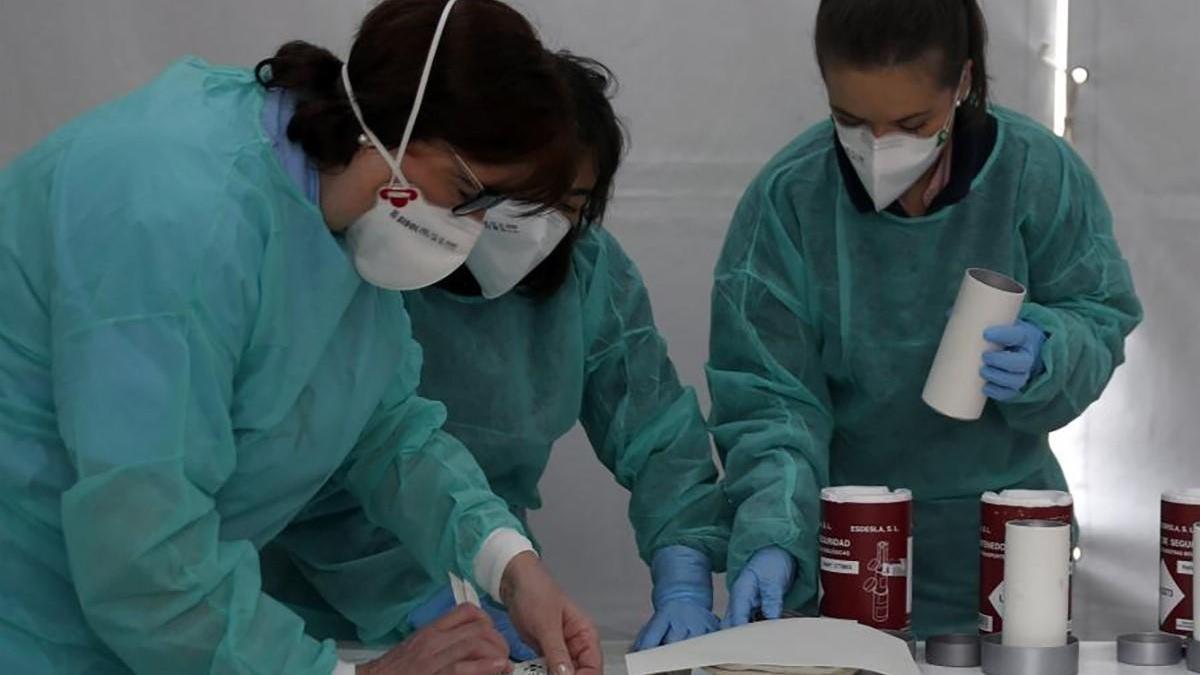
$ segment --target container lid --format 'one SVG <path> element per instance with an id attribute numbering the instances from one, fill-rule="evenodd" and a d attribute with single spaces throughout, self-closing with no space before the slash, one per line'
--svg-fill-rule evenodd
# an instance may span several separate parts
<path id="1" fill-rule="evenodd" d="M 928 664 L 937 666 L 955 668 L 978 668 L 981 663 L 981 648 L 980 639 L 977 634 L 950 634 L 934 636 L 928 639 L 925 646 L 925 659 Z"/>
<path id="2" fill-rule="evenodd" d="M 876 486 L 841 486 L 837 487 L 826 488 L 821 491 L 821 499 L 828 502 L 841 503 L 892 503 L 907 502 L 912 500 L 911 490 L 903 489 L 892 490 L 888 487 Z"/>
<path id="3" fill-rule="evenodd" d="M 1187 642 L 1186 653 L 1187 651 L 1187 669 L 1191 672 L 1200 673 L 1200 642 L 1190 638 Z"/>
<path id="4" fill-rule="evenodd" d="M 1183 657 L 1183 640 L 1177 636 L 1159 632 L 1124 634 L 1117 639 L 1117 660 L 1123 664 L 1141 666 L 1167 666 L 1179 663 Z"/>
<path id="5" fill-rule="evenodd" d="M 1041 507 L 1073 506 L 1073 497 L 1068 493 L 1063 491 L 1011 489 L 998 492 L 985 492 L 981 498 L 984 503 L 1001 506 L 1024 507 L 1036 508 Z"/>
<path id="6" fill-rule="evenodd" d="M 1183 489 L 1171 490 L 1163 493 L 1162 498 L 1165 501 L 1189 505 L 1200 505 L 1200 488 Z"/>
<path id="7" fill-rule="evenodd" d="M 989 675 L 1076 675 L 1079 670 L 1079 642 L 1074 636 L 1068 636 L 1066 644 L 1058 647 L 1040 648 L 1017 647 L 1003 644 L 1001 635 L 989 635 L 981 640 L 981 663 L 983 672 Z"/>

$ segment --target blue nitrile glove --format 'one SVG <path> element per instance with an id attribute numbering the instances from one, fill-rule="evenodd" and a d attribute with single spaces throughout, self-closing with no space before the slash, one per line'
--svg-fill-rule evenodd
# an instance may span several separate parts
<path id="1" fill-rule="evenodd" d="M 722 623 L 723 628 L 742 625 L 750 622 L 756 609 L 760 611 L 766 619 L 778 619 L 782 615 L 784 597 L 790 589 L 796 574 L 796 561 L 790 553 L 778 547 L 768 547 L 759 550 L 752 556 L 735 581 L 731 589 L 728 610 Z"/>
<path id="2" fill-rule="evenodd" d="M 711 566 L 707 556 L 687 546 L 675 545 L 659 549 L 653 556 L 651 567 L 653 586 L 652 602 L 656 612 L 641 631 L 632 648 L 637 651 L 700 636 L 717 630 L 719 626 L 716 616 L 712 613 L 713 597 Z"/>
<path id="3" fill-rule="evenodd" d="M 1004 348 L 1000 351 L 984 353 L 981 376 L 988 382 L 983 392 L 990 398 L 1003 402 L 1015 399 L 1032 378 L 1044 370 L 1041 353 L 1047 336 L 1043 330 L 1029 322 L 1022 320 L 1011 326 L 998 326 L 987 329 L 984 334 L 984 339 Z"/>
<path id="4" fill-rule="evenodd" d="M 482 608 L 492 621 L 497 631 L 505 638 L 510 650 L 510 659 L 517 662 L 531 661 L 537 658 L 538 654 L 521 639 L 506 611 L 489 598 L 483 598 Z M 432 623 L 454 608 L 456 604 L 450 586 L 445 586 L 425 603 L 412 611 L 407 618 L 413 630 L 418 630 Z"/>

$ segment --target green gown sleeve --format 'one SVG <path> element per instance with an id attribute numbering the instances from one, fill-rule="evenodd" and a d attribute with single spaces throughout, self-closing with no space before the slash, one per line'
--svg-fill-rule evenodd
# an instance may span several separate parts
<path id="1" fill-rule="evenodd" d="M 636 268 L 611 235 L 596 227 L 580 243 L 576 261 L 584 281 L 585 375 L 581 420 L 599 459 L 631 493 L 629 512 L 640 555 L 648 564 L 655 550 L 672 545 L 686 545 L 707 555 L 716 570 L 724 570 L 732 511 L 720 485 L 707 431 L 694 390 L 680 384 L 665 342 L 655 326 L 648 294 Z"/>
<path id="2" fill-rule="evenodd" d="M 829 451 L 833 426 L 832 404 L 819 357 L 820 335 L 815 287 L 795 243 L 788 237 L 780 214 L 790 208 L 782 190 L 775 187 L 778 174 L 764 174 L 748 190 L 737 209 L 715 272 L 712 306 L 708 379 L 713 401 L 710 424 L 726 473 L 727 491 L 736 511 L 730 548 L 727 580 L 731 583 L 755 551 L 774 545 L 789 551 L 798 561 L 797 577 L 786 604 L 796 608 L 816 598 L 819 490 L 829 482 Z"/>
<path id="3" fill-rule="evenodd" d="M 385 644 L 398 642 L 410 632 L 406 616 L 439 587 L 413 559 L 409 550 L 388 530 L 370 521 L 357 501 L 341 489 L 310 505 L 306 512 L 264 548 L 262 558 L 277 564 L 265 583 L 270 591 L 308 620 L 310 633 L 323 637 L 351 633 L 353 638 L 367 644 Z M 287 558 L 288 565 L 278 564 L 281 557 Z M 311 597 L 314 593 L 321 598 L 318 602 Z"/>
<path id="4" fill-rule="evenodd" d="M 440 429 L 447 418 L 444 405 L 416 395 L 422 365 L 421 351 L 409 333 L 407 339 L 413 347 L 404 351 L 410 355 L 400 367 L 391 386 L 357 444 L 342 479 L 347 490 L 359 500 L 368 519 L 393 533 L 433 580 L 442 580 L 448 571 L 475 581 L 479 589 L 488 589 L 488 580 L 474 578 L 474 560 L 489 535 L 502 527 L 525 533 L 520 521 L 508 510 L 506 503 L 492 492 L 486 477 L 470 452 L 457 440 Z"/>
<path id="5" fill-rule="evenodd" d="M 306 637 L 301 619 L 260 591 L 259 561 L 250 541 L 222 541 L 215 495 L 236 466 L 236 449 L 229 412 L 243 326 L 225 319 L 246 316 L 241 260 L 246 252 L 221 205 L 229 204 L 221 185 L 192 181 L 184 191 L 174 179 L 186 169 L 112 171 L 113 145 L 79 143 L 82 147 L 63 162 L 52 198 L 57 205 L 53 222 L 29 224 L 51 228 L 55 279 L 48 309 L 52 325 L 53 381 L 58 427 L 77 475 L 73 486 L 62 494 L 62 528 L 72 579 L 81 608 L 95 634 L 135 673 L 330 674 L 337 659 L 332 645 Z M 119 149 L 134 157 L 155 157 L 151 142 L 130 134 Z"/>
<path id="6" fill-rule="evenodd" d="M 1136 296 L 1130 272 L 1113 235 L 1111 212 L 1092 174 L 1073 151 L 1060 142 L 1053 146 L 1058 153 L 1054 166 L 1061 166 L 1058 181 L 1042 181 L 1030 202 L 1049 205 L 1044 211 L 1052 217 L 1033 215 L 1021 227 L 1029 263 L 1029 298 L 1020 317 L 1042 328 L 1049 336 L 1042 349 L 1045 371 L 1033 379 L 1020 397 L 999 407 L 1012 428 L 1031 433 L 1044 433 L 1060 428 L 1079 416 L 1103 391 L 1117 366 L 1124 361 L 1124 339 L 1142 319 L 1142 308 Z"/>

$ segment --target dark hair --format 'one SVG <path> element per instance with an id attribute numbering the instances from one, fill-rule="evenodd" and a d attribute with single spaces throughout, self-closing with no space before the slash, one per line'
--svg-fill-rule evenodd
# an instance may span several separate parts
<path id="1" fill-rule="evenodd" d="M 959 84 L 963 68 L 968 59 L 972 61 L 972 88 L 960 111 L 967 122 L 976 122 L 985 118 L 988 101 L 988 82 L 986 64 L 987 31 L 984 16 L 976 0 L 821 0 L 816 20 L 815 41 L 817 60 L 823 72 L 833 62 L 861 68 L 877 68 L 914 62 L 932 53 L 941 59 L 938 80 L 945 87 L 955 87 Z"/>
<path id="2" fill-rule="evenodd" d="M 556 68 L 566 84 L 574 105 L 576 125 L 576 156 L 590 155 L 594 163 L 595 183 L 585 202 L 579 222 L 543 261 L 523 279 L 516 291 L 537 298 L 549 297 L 562 287 L 570 271 L 574 245 L 587 228 L 601 224 L 613 190 L 615 175 L 622 160 L 626 144 L 626 133 L 611 104 L 611 97 L 615 95 L 616 79 L 611 70 L 596 60 L 561 51 L 553 55 Z M 479 295 L 479 285 L 464 266 L 437 285 L 443 289 L 465 295 Z"/>
<path id="3" fill-rule="evenodd" d="M 413 140 L 444 140 L 470 160 L 495 164 L 529 162 L 534 170 L 515 184 L 491 186 L 526 202 L 556 205 L 569 189 L 574 173 L 572 106 L 561 77 L 526 18 L 497 0 L 470 0 L 457 3 L 448 20 L 413 134 Z M 348 73 L 366 122 L 388 148 L 399 146 L 432 40 L 446 0 L 383 0 L 365 16 L 349 55 Z M 290 42 L 256 67 L 256 76 L 264 87 L 285 89 L 297 98 L 296 110 L 287 133 L 321 169 L 347 165 L 359 149 L 360 130 L 341 79 L 341 61 L 325 49 L 303 42 Z"/>
<path id="4" fill-rule="evenodd" d="M 616 95 L 617 81 L 611 70 L 598 61 L 560 50 L 555 56 L 557 68 L 566 82 L 574 103 L 578 142 L 583 152 L 590 154 L 594 160 L 596 181 L 583 209 L 581 224 L 597 224 L 602 222 L 612 193 L 615 175 L 623 158 L 626 142 L 626 133 L 612 106 L 611 99 Z"/>
<path id="5" fill-rule="evenodd" d="M 560 50 L 555 56 L 558 71 L 565 80 L 574 103 L 577 128 L 577 143 L 580 153 L 590 155 L 594 163 L 595 183 L 583 206 L 578 223 L 542 263 L 523 280 L 519 290 L 528 294 L 541 297 L 549 296 L 560 288 L 569 274 L 574 244 L 589 226 L 598 226 L 603 220 L 614 186 L 614 180 L 625 150 L 625 132 L 611 104 L 611 97 L 615 95 L 616 79 L 611 70 L 598 61 Z"/>

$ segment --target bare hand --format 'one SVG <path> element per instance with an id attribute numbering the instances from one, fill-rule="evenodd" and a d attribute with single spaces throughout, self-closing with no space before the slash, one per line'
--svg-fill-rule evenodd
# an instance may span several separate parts
<path id="1" fill-rule="evenodd" d="M 589 618 L 575 606 L 551 577 L 536 555 L 528 552 L 516 556 L 505 570 L 501 588 L 502 599 L 516 628 L 526 642 L 538 648 L 544 658 L 548 671 L 554 675 L 602 675 L 603 662 L 598 633 Z"/>
<path id="2" fill-rule="evenodd" d="M 511 672 L 512 667 L 508 657 L 508 647 L 503 637 L 496 631 L 487 615 L 480 608 L 462 604 L 374 661 L 359 665 L 356 669 L 357 675 L 494 675 Z"/>

